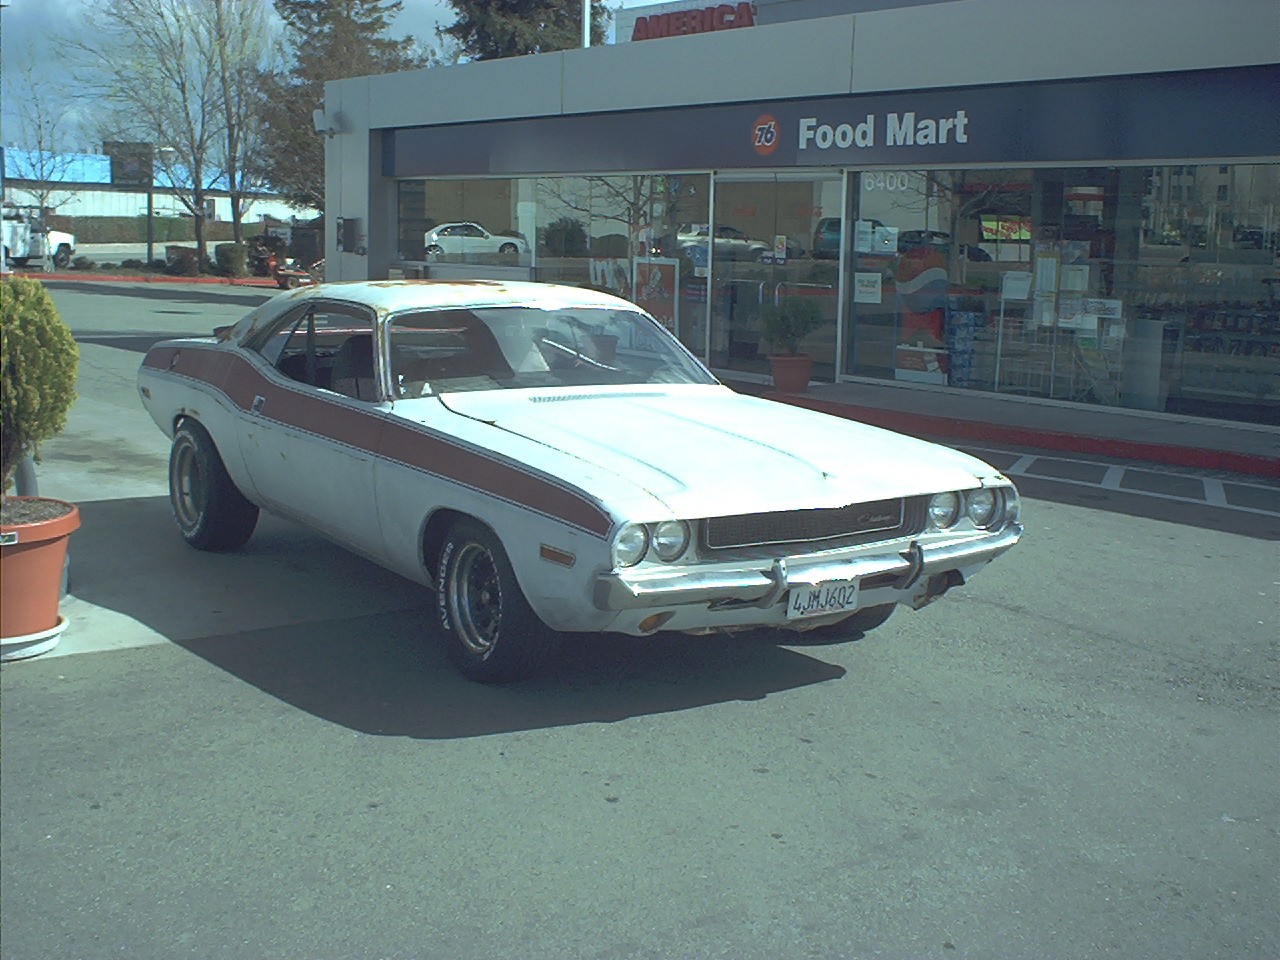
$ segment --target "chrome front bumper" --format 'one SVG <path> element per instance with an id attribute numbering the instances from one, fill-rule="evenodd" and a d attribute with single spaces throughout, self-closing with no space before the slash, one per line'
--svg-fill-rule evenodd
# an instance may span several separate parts
<path id="1" fill-rule="evenodd" d="M 983 565 L 1018 543 L 1024 526 L 1014 523 L 993 532 L 932 544 L 912 540 L 902 549 L 870 553 L 866 547 L 814 556 L 782 557 L 763 568 L 759 562 L 649 568 L 600 574 L 595 581 L 593 597 L 595 607 L 604 612 L 698 604 L 741 603 L 766 609 L 774 605 L 793 587 L 815 586 L 823 582 L 883 577 L 892 579 L 894 587 L 904 590 L 931 575 Z"/>

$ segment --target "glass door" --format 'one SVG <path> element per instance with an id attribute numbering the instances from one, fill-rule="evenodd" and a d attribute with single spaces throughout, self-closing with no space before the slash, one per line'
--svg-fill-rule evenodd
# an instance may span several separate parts
<path id="1" fill-rule="evenodd" d="M 777 349 L 762 338 L 760 317 L 762 303 L 781 303 L 790 298 L 807 298 L 818 305 L 826 322 L 802 341 L 801 351 L 814 357 L 814 379 L 834 380 L 837 324 L 839 313 L 839 261 L 826 255 L 821 227 L 831 218 L 839 219 L 843 192 L 839 174 L 758 174 L 747 177 L 716 177 L 711 223 L 685 224 L 680 240 L 688 258 L 709 264 L 711 305 L 710 360 L 712 367 L 755 374 L 769 374 L 768 356 Z"/>

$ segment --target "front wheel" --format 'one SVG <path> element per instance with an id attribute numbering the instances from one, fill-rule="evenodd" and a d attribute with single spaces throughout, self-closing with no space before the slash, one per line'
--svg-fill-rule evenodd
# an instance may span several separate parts
<path id="1" fill-rule="evenodd" d="M 198 423 L 185 419 L 175 432 L 169 464 L 169 488 L 173 514 L 185 542 L 198 549 L 212 551 L 232 550 L 244 545 L 252 535 L 260 510 L 242 495 L 232 481 L 210 436 Z"/>
<path id="2" fill-rule="evenodd" d="M 55 266 L 60 269 L 64 269 L 71 263 L 71 249 L 65 244 L 59 246 L 53 257 L 53 261 Z"/>
<path id="3" fill-rule="evenodd" d="M 558 636 L 543 624 L 529 605 L 516 580 L 512 566 L 499 540 L 489 529 L 473 520 L 457 520 L 447 533 L 440 553 L 436 579 L 438 619 L 450 657 L 464 676 L 482 683 L 508 682 L 531 676 L 556 651 Z"/>

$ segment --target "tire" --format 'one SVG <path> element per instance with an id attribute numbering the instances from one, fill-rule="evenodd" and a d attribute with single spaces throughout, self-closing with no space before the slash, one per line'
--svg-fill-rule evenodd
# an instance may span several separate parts
<path id="1" fill-rule="evenodd" d="M 518 249 L 516 245 L 512 243 L 503 243 L 498 250 L 499 255 L 510 256 L 518 255 Z"/>
<path id="2" fill-rule="evenodd" d="M 512 566 L 499 540 L 488 528 L 473 520 L 457 520 L 444 537 L 437 567 L 437 619 L 450 658 L 464 676 L 479 683 L 500 683 L 529 678 L 555 653 L 559 637 L 542 623 L 529 605 L 516 580 Z"/>
<path id="3" fill-rule="evenodd" d="M 60 269 L 64 269 L 71 263 L 71 251 L 67 245 L 64 244 L 59 246 L 53 257 L 53 262 L 56 267 Z"/>
<path id="4" fill-rule="evenodd" d="M 191 420 L 184 420 L 176 430 L 171 450 L 169 469 L 170 502 L 174 518 L 185 541 L 197 550 L 226 551 L 242 547 L 252 535 L 259 515 L 259 508 L 247 500 L 234 485 L 212 440 L 202 426 Z"/>
<path id="5" fill-rule="evenodd" d="M 896 604 L 889 603 L 865 608 L 857 611 L 842 621 L 800 633 L 798 640 L 788 642 L 794 645 L 814 645 L 835 644 L 859 639 L 867 633 L 884 624 L 894 612 Z"/>
<path id="6" fill-rule="evenodd" d="M 436 256 L 442 253 L 442 249 L 439 245 L 433 244 L 425 247 L 425 256 Z"/>

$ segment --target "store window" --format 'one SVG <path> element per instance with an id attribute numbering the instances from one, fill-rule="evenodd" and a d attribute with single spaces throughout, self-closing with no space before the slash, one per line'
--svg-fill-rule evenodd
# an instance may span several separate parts
<path id="1" fill-rule="evenodd" d="M 402 180 L 398 186 L 398 267 L 428 276 L 477 278 L 493 268 L 520 268 L 532 279 L 591 287 L 616 293 L 643 306 L 672 330 L 697 356 L 704 356 L 706 342 L 707 274 L 682 257 L 681 224 L 708 221 L 710 176 L 706 174 L 637 174 L 616 176 L 473 180 Z"/>
<path id="2" fill-rule="evenodd" d="M 460 180 L 426 181 L 401 181 L 398 196 L 398 250 L 400 261 L 433 264 L 482 264 L 528 266 L 532 264 L 532 246 L 530 242 L 534 225 L 534 205 L 524 198 L 526 182 L 517 180 Z"/>
<path id="3" fill-rule="evenodd" d="M 848 261 L 849 325 L 843 369 L 852 374 L 1134 408 L 1280 423 L 1280 299 L 1277 295 L 1277 228 L 1280 217 L 1280 165 L 1184 166 L 982 171 L 868 171 L 852 176 L 854 203 Z"/>
<path id="4" fill-rule="evenodd" d="M 701 357 L 705 343 L 706 277 L 697 275 L 680 255 L 679 225 L 688 219 L 706 219 L 709 178 L 706 174 L 637 174 L 622 176 L 544 178 L 537 182 L 538 217 L 537 248 L 537 279 L 587 286 L 612 292 L 639 304 L 667 326 L 694 352 Z"/>
<path id="5" fill-rule="evenodd" d="M 801 342 L 800 351 L 814 357 L 813 376 L 817 379 L 834 379 L 839 308 L 839 225 L 842 214 L 843 184 L 838 173 L 717 176 L 712 220 L 681 224 L 679 235 L 684 258 L 697 268 L 709 269 L 711 305 L 710 363 L 726 369 L 759 374 L 769 373 L 769 355 L 780 347 L 765 340 L 759 315 L 764 304 L 782 305 L 788 299 L 804 299 L 818 306 L 824 322 Z"/>

